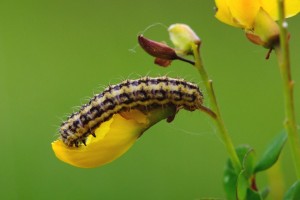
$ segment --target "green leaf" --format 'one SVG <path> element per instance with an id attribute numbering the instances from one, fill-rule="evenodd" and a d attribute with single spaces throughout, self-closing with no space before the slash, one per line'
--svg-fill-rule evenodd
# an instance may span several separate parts
<path id="1" fill-rule="evenodd" d="M 223 182 L 226 195 L 227 199 L 246 199 L 247 195 L 247 190 L 249 189 L 250 185 L 250 181 L 249 180 L 251 176 L 252 178 L 254 167 L 254 156 L 253 149 L 250 147 L 245 145 L 237 148 L 236 149 L 237 154 L 242 164 L 243 168 L 243 169 L 238 175 L 237 173 L 233 167 L 231 162 L 229 159 L 227 162 L 224 173 L 224 177 Z"/>
<path id="2" fill-rule="evenodd" d="M 237 189 L 237 196 L 238 198 L 236 199 L 247 199 L 246 196 L 247 196 L 247 192 L 249 187 L 249 182 L 244 173 L 243 172 L 238 176 Z"/>
<path id="3" fill-rule="evenodd" d="M 274 138 L 272 142 L 268 145 L 260 160 L 258 162 L 254 170 L 255 173 L 262 171 L 263 171 L 269 168 L 274 164 L 275 164 L 278 159 L 282 149 L 287 139 L 287 134 L 284 132 L 282 132 Z"/>
<path id="4" fill-rule="evenodd" d="M 299 200 L 300 198 L 300 182 L 299 180 L 291 186 L 287 192 L 284 197 L 284 200 Z"/>
<path id="5" fill-rule="evenodd" d="M 243 168 L 241 173 L 248 179 L 253 175 L 254 167 L 254 165 L 255 157 L 253 148 L 247 145 L 243 145 L 236 148 L 236 151 L 240 160 L 240 161 L 242 164 L 242 168 Z"/>
<path id="6" fill-rule="evenodd" d="M 235 199 L 237 198 L 237 194 L 236 190 L 237 186 L 237 175 L 231 164 L 229 160 L 228 160 L 226 164 L 226 165 L 223 177 L 223 182 L 224 188 L 226 195 L 226 199 Z"/>
<path id="7" fill-rule="evenodd" d="M 251 190 L 252 189 L 248 189 L 247 192 L 247 198 L 245 199 L 250 200 L 263 200 L 263 199 L 259 192 Z"/>

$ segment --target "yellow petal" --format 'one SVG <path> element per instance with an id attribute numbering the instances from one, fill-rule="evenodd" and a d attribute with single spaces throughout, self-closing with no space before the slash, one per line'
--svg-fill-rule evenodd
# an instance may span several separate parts
<path id="1" fill-rule="evenodd" d="M 229 7 L 227 3 L 227 0 L 215 0 L 216 5 L 217 9 L 217 13 L 216 11 L 215 17 L 222 22 L 227 24 L 233 26 L 240 28 L 242 28 L 242 25 L 237 22 L 233 17 Z"/>
<path id="2" fill-rule="evenodd" d="M 271 16 L 273 20 L 278 20 L 278 5 L 277 0 L 261 0 L 263 9 Z M 285 14 L 287 18 L 290 17 L 291 17 L 299 13 L 300 11 L 300 0 L 285 0 Z"/>
<path id="3" fill-rule="evenodd" d="M 270 15 L 273 20 L 278 20 L 278 5 L 277 0 L 215 0 L 216 5 L 218 9 L 216 14 L 216 18 L 225 23 L 236 27 L 240 27 L 244 29 L 249 30 L 253 28 L 253 24 L 258 12 L 261 7 Z M 286 17 L 292 17 L 300 12 L 300 0 L 285 0 L 285 11 Z"/>
<path id="4" fill-rule="evenodd" d="M 258 12 L 261 5 L 259 0 L 227 0 L 230 10 L 234 19 L 235 19 L 239 22 L 238 23 L 242 25 L 244 29 L 251 29 L 253 25 L 254 19 L 256 16 Z"/>
<path id="5" fill-rule="evenodd" d="M 253 24 L 254 19 L 261 5 L 260 1 L 258 0 L 215 0 L 215 1 L 217 8 L 216 18 L 225 23 L 236 27 L 240 27 L 246 29 L 251 29 Z"/>
<path id="6" fill-rule="evenodd" d="M 162 109 L 162 108 L 152 110 L 146 114 L 142 113 L 141 111 L 134 109 L 130 111 L 116 114 L 109 120 L 101 124 L 95 131 L 96 137 L 90 136 L 88 137 L 86 142 L 87 146 L 81 145 L 78 147 L 68 147 L 60 140 L 54 141 L 52 144 L 52 148 L 58 158 L 63 161 L 76 167 L 89 168 L 100 166 L 108 163 L 114 160 L 126 152 L 142 134 L 147 129 L 159 121 L 166 118 L 171 115 L 175 114 L 176 110 L 172 107 Z"/>
<path id="7" fill-rule="evenodd" d="M 96 137 L 89 136 L 87 140 L 87 146 L 73 147 L 67 147 L 60 139 L 52 143 L 52 147 L 57 157 L 61 160 L 65 162 L 78 167 L 87 168 L 94 167 L 105 164 L 114 160 L 128 150 L 133 144 L 140 135 L 142 127 L 147 125 L 133 120 L 128 120 L 124 118 L 120 115 L 116 114 L 108 121 L 101 124 L 99 128 L 95 130 Z"/>

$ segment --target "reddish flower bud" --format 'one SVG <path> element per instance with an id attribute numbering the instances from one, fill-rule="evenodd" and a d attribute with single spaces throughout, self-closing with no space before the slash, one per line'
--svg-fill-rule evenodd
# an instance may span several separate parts
<path id="1" fill-rule="evenodd" d="M 170 60 L 159 58 L 158 57 L 154 59 L 156 60 L 153 62 L 157 65 L 161 66 L 162 67 L 168 67 L 172 62 L 172 60 Z"/>
<path id="2" fill-rule="evenodd" d="M 165 60 L 173 60 L 178 59 L 178 57 L 174 49 L 163 43 L 157 42 L 146 38 L 141 35 L 139 36 L 138 37 L 138 41 L 141 47 L 149 54 L 157 58 L 159 58 Z"/>

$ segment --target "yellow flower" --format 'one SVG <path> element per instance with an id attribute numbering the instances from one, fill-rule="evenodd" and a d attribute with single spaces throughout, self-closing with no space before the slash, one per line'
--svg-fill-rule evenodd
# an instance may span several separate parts
<path id="1" fill-rule="evenodd" d="M 63 161 L 76 167 L 91 168 L 103 165 L 114 160 L 126 152 L 143 133 L 143 132 L 156 123 L 175 114 L 176 110 L 173 106 L 163 108 L 158 108 L 152 109 L 146 113 L 144 113 L 136 109 L 127 112 L 123 112 L 116 114 L 109 120 L 101 124 L 95 131 L 96 137 L 90 135 L 87 139 L 86 146 L 82 145 L 78 147 L 69 147 L 60 140 L 54 141 L 52 144 L 52 148 L 58 158 Z"/>
<path id="2" fill-rule="evenodd" d="M 217 7 L 216 18 L 225 23 L 233 26 L 242 28 L 247 29 L 252 29 L 256 17 L 261 7 L 274 21 L 278 20 L 278 9 L 277 0 L 215 0 L 216 5 Z M 296 15 L 300 10 L 300 0 L 285 0 L 285 7 L 286 17 L 290 17 Z"/>
<path id="3" fill-rule="evenodd" d="M 217 11 L 215 17 L 224 23 L 228 24 L 232 26 L 241 28 L 245 30 L 247 34 L 251 34 L 259 38 L 254 38 L 250 35 L 250 39 L 251 41 L 267 47 L 269 47 L 273 41 L 278 39 L 273 37 L 278 37 L 279 33 L 278 25 L 274 21 L 278 20 L 278 9 L 277 0 L 215 0 Z M 285 0 L 285 9 L 286 17 L 290 17 L 295 15 L 300 12 L 300 0 Z M 249 38 L 249 35 L 246 36 Z"/>

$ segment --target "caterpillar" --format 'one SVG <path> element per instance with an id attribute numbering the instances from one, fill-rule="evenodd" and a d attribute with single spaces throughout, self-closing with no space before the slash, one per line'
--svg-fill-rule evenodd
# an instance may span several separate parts
<path id="1" fill-rule="evenodd" d="M 199 88 L 196 84 L 186 81 L 183 79 L 177 79 L 164 76 L 165 77 L 158 77 L 154 78 L 150 77 L 144 77 L 134 80 L 126 80 L 118 84 L 109 86 L 101 93 L 94 96 L 88 103 L 83 105 L 80 110 L 70 115 L 67 120 L 62 123 L 59 130 L 62 141 L 69 147 L 75 146 L 78 147 L 80 143 L 85 145 L 87 137 L 91 134 L 96 137 L 94 131 L 101 123 L 107 121 L 115 114 L 127 109 L 155 106 L 163 106 L 168 104 L 175 105 L 178 109 L 182 108 L 191 111 L 198 109 L 202 106 L 203 100 L 203 95 Z"/>

